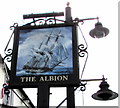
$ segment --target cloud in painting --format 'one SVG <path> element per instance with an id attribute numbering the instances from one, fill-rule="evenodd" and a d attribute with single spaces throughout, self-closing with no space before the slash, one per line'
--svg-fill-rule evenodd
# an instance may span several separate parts
<path id="1" fill-rule="evenodd" d="M 67 53 L 66 52 L 66 56 L 68 56 L 68 59 L 65 60 L 61 66 L 67 67 L 71 67 L 73 66 L 72 61 L 72 57 L 73 59 L 72 54 L 72 27 L 57 27 L 55 28 L 48 28 L 40 29 L 26 30 L 22 30 L 20 33 L 18 53 L 17 67 L 18 71 L 20 68 L 21 70 L 24 64 L 25 64 L 32 59 L 33 56 L 38 56 L 36 52 L 39 50 L 40 50 L 44 51 L 43 50 L 45 47 L 49 53 L 51 48 L 52 50 L 53 51 L 57 53 L 59 53 L 59 49 L 57 48 L 62 48 L 63 51 L 64 49 Z M 55 56 L 57 57 L 53 57 L 57 59 L 58 58 L 56 54 Z M 56 46 L 58 45 L 62 47 L 57 47 Z M 56 49 L 54 48 L 56 47 Z M 64 53 L 63 54 L 64 56 Z"/>

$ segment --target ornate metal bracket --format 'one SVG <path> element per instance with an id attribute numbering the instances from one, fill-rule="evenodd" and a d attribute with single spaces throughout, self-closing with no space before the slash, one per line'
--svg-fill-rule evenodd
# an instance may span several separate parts
<path id="1" fill-rule="evenodd" d="M 80 89 L 81 91 L 85 91 L 86 89 L 86 84 L 88 83 L 84 82 L 86 83 L 80 83 Z"/>
<path id="2" fill-rule="evenodd" d="M 45 25 L 56 24 L 58 21 L 64 23 L 65 21 L 64 20 L 56 19 L 56 17 L 60 16 L 64 16 L 64 13 L 62 12 L 57 12 L 59 13 L 56 12 L 52 12 L 54 13 L 49 13 L 37 14 L 33 14 L 23 15 L 23 19 L 28 19 L 32 18 L 33 20 L 33 21 L 22 26 L 26 26 L 34 24 L 35 25 Z M 36 20 L 36 18 L 37 18 L 37 19 Z"/>
<path id="3" fill-rule="evenodd" d="M 86 53 L 88 56 L 87 47 L 84 46 L 84 44 L 80 44 L 78 47 L 79 53 L 78 51 L 78 55 L 81 57 L 84 57 Z"/>
<path id="4" fill-rule="evenodd" d="M 86 57 L 83 68 L 81 72 L 80 80 L 82 78 L 86 64 L 87 63 L 88 55 L 87 49 L 88 47 L 86 40 L 80 27 L 81 26 L 78 26 L 80 31 L 85 43 L 85 46 L 84 44 L 80 44 L 78 47 L 78 53 L 79 57 L 85 57 L 86 55 Z"/>
<path id="5" fill-rule="evenodd" d="M 12 49 L 7 47 L 9 46 L 9 45 L 12 38 L 14 34 L 14 30 L 18 25 L 17 23 L 14 23 L 13 26 L 10 26 L 10 30 L 13 30 L 13 31 L 6 46 L 4 50 L 5 55 L 6 55 L 3 59 L 3 60 L 7 60 L 7 62 L 11 62 L 12 58 Z"/>

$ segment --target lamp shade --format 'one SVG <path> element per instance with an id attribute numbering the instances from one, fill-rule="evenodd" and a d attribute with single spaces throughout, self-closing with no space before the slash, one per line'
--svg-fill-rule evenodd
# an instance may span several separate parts
<path id="1" fill-rule="evenodd" d="M 101 25 L 103 24 L 99 22 L 98 21 L 95 25 L 95 28 L 90 31 L 89 34 L 91 37 L 96 38 L 101 38 L 107 36 L 109 34 L 109 30 Z"/>
<path id="2" fill-rule="evenodd" d="M 114 99 L 118 97 L 118 94 L 109 89 L 108 90 L 109 84 L 104 80 L 103 80 L 100 85 L 99 88 L 100 86 L 100 90 L 93 94 L 92 97 L 92 98 L 97 100 L 101 100 L 105 101 L 106 100 L 110 100 Z"/>

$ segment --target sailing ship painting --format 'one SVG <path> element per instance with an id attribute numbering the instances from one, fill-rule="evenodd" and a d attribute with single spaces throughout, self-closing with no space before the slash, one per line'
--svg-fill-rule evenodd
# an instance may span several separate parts
<path id="1" fill-rule="evenodd" d="M 19 38 L 18 53 L 17 61 L 16 76 L 20 76 L 43 75 L 57 75 L 68 74 L 72 74 L 73 70 L 73 64 L 72 45 L 72 27 L 53 27 L 55 28 L 50 28 L 34 29 L 30 29 L 20 30 Z"/>

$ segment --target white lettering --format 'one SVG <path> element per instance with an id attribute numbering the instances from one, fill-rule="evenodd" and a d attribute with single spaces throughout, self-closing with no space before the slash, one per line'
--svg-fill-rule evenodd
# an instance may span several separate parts
<path id="1" fill-rule="evenodd" d="M 22 83 L 23 82 L 36 82 L 36 77 L 20 77 Z"/>

